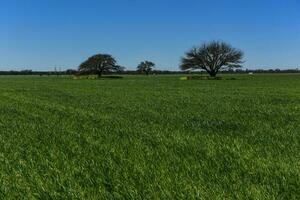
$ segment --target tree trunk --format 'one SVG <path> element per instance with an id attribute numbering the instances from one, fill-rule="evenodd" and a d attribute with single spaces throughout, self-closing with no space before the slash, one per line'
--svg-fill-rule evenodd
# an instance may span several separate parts
<path id="1" fill-rule="evenodd" d="M 210 76 L 212 77 L 216 77 L 216 73 L 211 73 Z"/>
<path id="2" fill-rule="evenodd" d="M 216 77 L 217 73 L 217 71 L 207 71 L 207 72 L 210 76 L 211 77 Z"/>
<path id="3" fill-rule="evenodd" d="M 97 74 L 97 75 L 99 79 L 102 75 L 102 71 L 98 71 Z"/>

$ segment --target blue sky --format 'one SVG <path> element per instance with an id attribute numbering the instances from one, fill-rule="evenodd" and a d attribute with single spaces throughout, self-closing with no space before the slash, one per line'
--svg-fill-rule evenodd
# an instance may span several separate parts
<path id="1" fill-rule="evenodd" d="M 147 59 L 155 62 L 159 69 L 177 70 L 181 56 L 193 46 L 212 40 L 223 40 L 245 51 L 245 68 L 277 68 L 300 67 L 300 0 L 172 0 L 112 0 L 108 1 L 94 0 L 1 0 L 0 5 L 0 70 L 22 69 L 49 70 L 55 67 L 64 69 L 69 68 L 75 68 L 85 59 L 91 55 L 98 53 L 110 53 L 118 60 L 119 64 L 131 69 L 135 68 L 140 61 Z"/>

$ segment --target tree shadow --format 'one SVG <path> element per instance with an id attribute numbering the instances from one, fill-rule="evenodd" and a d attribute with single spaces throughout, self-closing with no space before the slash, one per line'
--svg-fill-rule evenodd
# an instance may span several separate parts
<path id="1" fill-rule="evenodd" d="M 181 77 L 180 80 L 237 80 L 237 78 L 233 77 L 229 77 L 219 76 L 215 77 L 205 76 L 184 76 L 186 77 Z"/>

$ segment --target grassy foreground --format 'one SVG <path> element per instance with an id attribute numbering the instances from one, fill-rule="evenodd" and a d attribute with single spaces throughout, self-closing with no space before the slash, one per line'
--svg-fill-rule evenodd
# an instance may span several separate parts
<path id="1" fill-rule="evenodd" d="M 259 199 L 300 199 L 300 75 L 249 75 L 235 76 L 236 80 L 179 80 L 179 76 L 127 76 L 123 79 L 77 80 L 65 77 L 0 76 L 0 198 L 81 199 Z"/>

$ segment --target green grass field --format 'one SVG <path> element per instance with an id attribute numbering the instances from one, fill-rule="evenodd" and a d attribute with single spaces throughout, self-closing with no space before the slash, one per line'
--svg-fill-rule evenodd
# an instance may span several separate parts
<path id="1" fill-rule="evenodd" d="M 68 77 L 0 76 L 0 198 L 81 199 L 300 199 L 300 75 L 294 74 L 269 75 L 235 75 L 236 80 L 180 80 L 180 76 L 126 76 L 122 79 L 84 80 L 74 80 Z"/>

